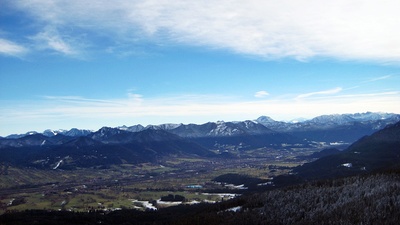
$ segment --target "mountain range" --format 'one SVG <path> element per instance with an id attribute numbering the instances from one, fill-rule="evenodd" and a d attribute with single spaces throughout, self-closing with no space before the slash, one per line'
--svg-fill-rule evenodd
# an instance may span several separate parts
<path id="1" fill-rule="evenodd" d="M 254 120 L 250 120 L 235 122 L 227 122 L 221 121 L 202 124 L 167 124 L 142 126 L 141 124 L 130 126 L 122 126 L 113 128 L 103 127 L 98 131 L 94 131 L 74 128 L 70 130 L 46 130 L 42 133 L 44 136 L 51 137 L 61 134 L 70 137 L 87 136 L 99 132 L 103 135 L 108 132 L 118 132 L 123 131 L 134 132 L 138 132 L 149 129 L 160 130 L 164 130 L 181 137 L 188 138 L 223 137 L 228 137 L 246 135 L 258 135 L 282 133 L 313 141 L 338 142 L 346 142 L 351 143 L 363 136 L 368 135 L 400 120 L 400 114 L 367 112 L 365 113 L 324 115 L 316 117 L 312 119 L 299 122 L 290 122 L 276 121 L 266 116 L 262 116 Z M 4 137 L 7 139 L 16 139 L 39 133 L 35 131 L 31 131 L 24 134 L 14 134 Z"/>
<path id="2" fill-rule="evenodd" d="M 259 117 L 256 121 L 273 130 L 280 132 L 286 133 L 305 139 L 319 142 L 342 143 L 352 143 L 365 135 L 369 135 L 378 130 L 385 128 L 387 125 L 395 123 L 400 120 L 400 115 L 391 113 L 381 113 L 365 112 L 367 113 L 345 114 L 323 115 L 309 120 L 301 121 L 303 122 L 290 123 L 275 121 L 270 118 L 265 116 Z"/>
<path id="3" fill-rule="evenodd" d="M 224 151 L 234 149 L 242 151 L 258 148 L 296 149 L 309 148 L 320 142 L 336 145 L 336 143 L 352 143 L 366 135 L 370 135 L 380 129 L 400 121 L 400 115 L 388 113 L 374 113 L 368 112 L 355 114 L 329 115 L 320 116 L 310 120 L 295 123 L 275 121 L 268 117 L 262 116 L 255 120 L 228 122 L 221 121 L 202 124 L 173 124 L 151 125 L 145 127 L 141 125 L 114 127 L 103 127 L 97 131 L 81 130 L 75 128 L 70 130 L 47 130 L 42 133 L 31 132 L 21 135 L 11 135 L 0 139 L 0 162 L 10 163 L 41 168 L 69 168 L 155 161 L 165 156 L 178 156 L 222 157 L 211 150 L 220 150 Z"/>

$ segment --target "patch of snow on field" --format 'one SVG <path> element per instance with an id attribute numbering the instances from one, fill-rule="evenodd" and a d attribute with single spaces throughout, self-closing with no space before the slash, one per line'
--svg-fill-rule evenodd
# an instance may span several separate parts
<path id="1" fill-rule="evenodd" d="M 182 204 L 182 202 L 175 202 L 165 201 L 157 200 L 157 204 L 165 206 L 176 206 Z"/>
<path id="2" fill-rule="evenodd" d="M 54 168 L 53 167 L 54 170 L 58 168 L 63 161 L 64 160 L 60 160 Z"/>
<path id="3" fill-rule="evenodd" d="M 220 197 L 220 198 L 224 198 L 225 200 L 228 199 L 232 199 L 236 197 L 240 196 L 240 194 L 222 193 L 201 193 L 204 195 L 216 195 Z"/>
<path id="4" fill-rule="evenodd" d="M 144 208 L 152 210 L 157 210 L 157 208 L 152 205 L 149 201 L 142 201 L 134 200 L 131 202 L 136 203 L 138 203 L 142 205 Z"/>
<path id="5" fill-rule="evenodd" d="M 230 208 L 224 211 L 238 212 L 242 209 L 242 206 L 238 206 L 236 207 Z"/>
<path id="6" fill-rule="evenodd" d="M 245 187 L 244 184 L 238 185 L 231 184 L 228 184 L 224 186 L 234 189 L 244 190 L 249 188 L 247 187 Z"/>
<path id="7" fill-rule="evenodd" d="M 345 163 L 341 165 L 348 168 L 350 168 L 352 167 L 352 163 Z"/>

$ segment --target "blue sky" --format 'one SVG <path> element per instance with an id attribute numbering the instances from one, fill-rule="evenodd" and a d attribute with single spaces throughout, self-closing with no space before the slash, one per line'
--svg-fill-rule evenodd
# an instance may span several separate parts
<path id="1" fill-rule="evenodd" d="M 0 0 L 0 101 L 0 137 L 13 133 L 24 133 L 31 130 L 83 128 L 96 130 L 103 126 L 173 123 L 201 123 L 220 120 L 230 121 L 252 119 L 265 114 L 277 120 L 288 120 L 301 117 L 310 118 L 323 114 L 346 113 L 373 111 L 400 113 L 400 21 L 397 10 L 400 6 L 398 1 L 318 1 L 271 1 L 251 0 L 246 2 L 233 0 L 209 1 L 152 0 L 144 1 L 106 1 L 64 0 L 54 1 L 48 0 L 14 1 Z"/>

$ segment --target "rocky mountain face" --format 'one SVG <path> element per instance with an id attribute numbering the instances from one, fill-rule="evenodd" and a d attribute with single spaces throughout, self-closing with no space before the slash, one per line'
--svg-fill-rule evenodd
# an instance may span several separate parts
<path id="1" fill-rule="evenodd" d="M 313 119 L 295 123 L 290 123 L 275 121 L 268 117 L 263 116 L 258 118 L 256 121 L 273 130 L 278 132 L 287 133 L 308 140 L 321 142 L 325 142 L 351 143 L 366 135 L 369 135 L 378 130 L 382 129 L 388 125 L 400 121 L 400 115 L 391 113 L 376 113 L 369 112 L 365 113 L 347 114 L 324 115 L 313 118 Z"/>
<path id="2" fill-rule="evenodd" d="M 69 130 L 61 130 L 63 129 L 58 130 L 54 130 L 48 129 L 42 132 L 41 134 L 47 137 L 52 137 L 58 135 L 62 135 L 71 137 L 86 136 L 93 132 L 90 130 L 73 128 Z M 31 135 L 37 134 L 39 133 L 35 131 L 31 131 L 24 134 L 15 134 L 9 135 L 5 138 L 10 139 L 16 139 Z"/>
<path id="3" fill-rule="evenodd" d="M 215 123 L 211 122 L 205 124 L 199 125 L 193 124 L 185 125 L 181 124 L 181 125 L 169 130 L 170 132 L 182 137 L 196 138 L 205 137 L 226 137 L 244 135 L 258 135 L 262 134 L 275 133 L 271 130 L 261 124 L 254 121 L 247 120 L 242 122 L 229 122 L 219 121 Z"/>
<path id="4" fill-rule="evenodd" d="M 259 117 L 256 121 L 273 130 L 281 132 L 285 132 L 307 130 L 320 130 L 333 128 L 343 126 L 350 126 L 360 124 L 368 125 L 375 130 L 383 129 L 387 125 L 395 123 L 400 121 L 400 115 L 391 113 L 381 113 L 365 112 L 367 113 L 345 114 L 322 115 L 312 119 L 294 123 L 286 122 L 276 121 L 267 116 L 263 116 Z"/>

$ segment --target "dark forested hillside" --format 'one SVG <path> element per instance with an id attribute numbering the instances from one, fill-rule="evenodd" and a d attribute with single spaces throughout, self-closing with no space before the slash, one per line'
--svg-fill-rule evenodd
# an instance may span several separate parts
<path id="1" fill-rule="evenodd" d="M 116 164 L 129 163 L 153 162 L 160 158 L 171 155 L 182 156 L 200 157 L 215 156 L 212 152 L 196 143 L 179 137 L 162 130 L 153 130 L 151 129 L 136 133 L 117 130 L 109 128 L 103 128 L 91 136 L 82 136 L 74 138 L 61 135 L 50 137 L 46 137 L 40 134 L 31 135 L 18 139 L 3 140 L 0 150 L 0 163 L 7 163 L 14 166 L 25 167 L 32 167 L 44 169 L 75 169 L 79 167 L 88 168 L 86 167 L 104 166 Z M 20 146 L 22 142 L 27 144 Z"/>
<path id="2" fill-rule="evenodd" d="M 397 124 L 387 126 L 386 128 L 374 133 L 370 136 L 366 136 L 353 144 L 345 150 L 337 154 L 321 158 L 315 161 L 296 168 L 294 171 L 300 176 L 307 179 L 312 179 L 338 177 L 348 176 L 356 174 L 367 173 L 379 170 L 383 170 L 400 166 L 400 122 L 396 123 Z"/>
<path id="3" fill-rule="evenodd" d="M 365 176 L 366 177 L 350 177 L 350 178 L 316 182 L 305 184 L 292 188 L 288 188 L 280 190 L 276 190 L 265 193 L 265 204 L 259 211 L 264 221 L 268 221 L 269 224 L 396 224 L 400 219 L 400 176 L 391 172 L 390 174 Z"/>

